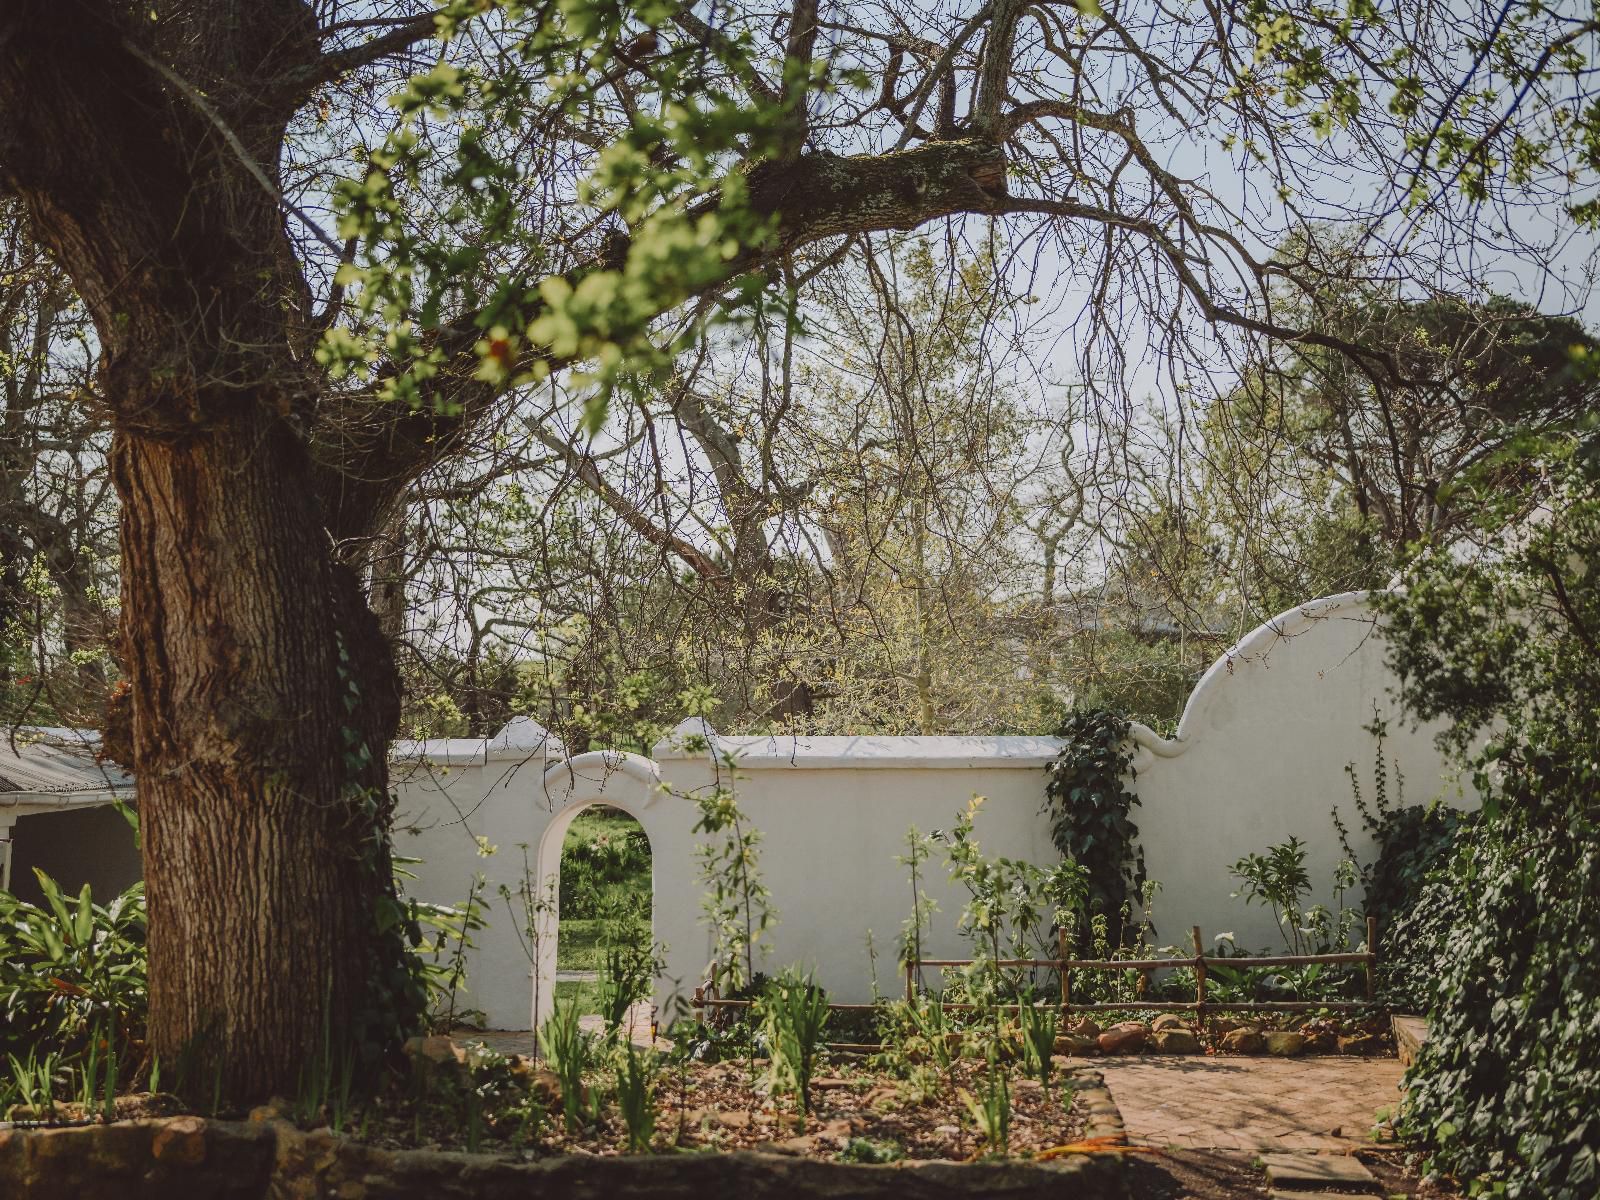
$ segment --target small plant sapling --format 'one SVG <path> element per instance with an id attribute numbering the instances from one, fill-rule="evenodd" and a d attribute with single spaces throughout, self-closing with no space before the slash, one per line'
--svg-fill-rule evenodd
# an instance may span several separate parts
<path id="1" fill-rule="evenodd" d="M 929 996 L 910 1006 L 910 1017 L 917 1032 L 926 1044 L 928 1056 L 946 1078 L 950 1078 L 963 1036 L 953 1025 L 941 999 L 935 996 Z"/>
<path id="2" fill-rule="evenodd" d="M 757 1015 L 767 1042 L 770 1056 L 769 1085 L 774 1092 L 786 1092 L 794 1097 L 798 1111 L 798 1127 L 803 1128 L 809 1112 L 809 1088 L 820 1053 L 829 1013 L 826 995 L 810 978 L 792 967 L 771 981 L 757 1003 Z"/>
<path id="3" fill-rule="evenodd" d="M 652 981 L 664 963 L 661 947 L 648 944 L 607 944 L 597 982 L 599 1006 L 607 1041 L 613 1043 L 622 1036 L 632 1007 L 649 994 Z"/>
<path id="4" fill-rule="evenodd" d="M 760 835 L 740 808 L 734 786 L 720 778 L 709 791 L 693 796 L 700 812 L 693 831 L 709 838 L 697 850 L 706 893 L 702 904 L 705 919 L 714 934 L 715 958 L 723 975 L 717 982 L 731 993 L 749 985 L 757 976 L 757 959 L 769 949 L 763 939 L 776 918 L 769 892 L 760 878 Z M 733 779 L 735 762 L 730 755 L 724 755 L 722 766 L 728 780 Z"/>
<path id="5" fill-rule="evenodd" d="M 656 1127 L 656 1090 L 660 1062 L 654 1051 L 641 1049 L 629 1040 L 616 1072 L 616 1093 L 618 1106 L 625 1128 L 629 1149 L 636 1153 L 648 1152 Z"/>
<path id="6" fill-rule="evenodd" d="M 560 1085 L 563 1113 L 569 1132 L 576 1132 L 584 1126 L 586 1115 L 585 1099 L 588 1094 L 584 1084 L 584 1073 L 588 1064 L 589 1050 L 587 1041 L 580 1027 L 577 1002 L 557 999 L 551 1013 L 539 1030 L 538 1043 L 539 1052 L 556 1076 Z"/>
<path id="7" fill-rule="evenodd" d="M 1009 1132 L 1011 1117 L 1011 1103 L 1008 1083 L 1004 1069 L 997 1060 L 995 1049 L 991 1044 L 987 1056 L 987 1069 L 981 1097 L 976 1097 L 967 1089 L 958 1089 L 958 1094 L 968 1109 L 990 1152 L 1005 1155 L 1009 1150 Z"/>
<path id="8" fill-rule="evenodd" d="M 1019 1012 L 1025 1061 L 1030 1074 L 1039 1081 L 1048 1101 L 1053 1065 L 1052 1057 L 1057 1028 L 1057 1010 L 1053 1007 L 1035 1005 L 1024 1001 Z"/>
<path id="9" fill-rule="evenodd" d="M 924 932 L 938 910 L 937 902 L 928 896 L 922 885 L 922 864 L 929 859 L 938 840 L 937 835 L 924 835 L 913 825 L 908 828 L 905 838 L 908 853 L 896 856 L 896 862 L 907 868 L 912 902 L 910 914 L 902 926 L 900 959 L 903 967 L 917 970 L 923 956 Z"/>
<path id="10" fill-rule="evenodd" d="M 861 1164 L 885 1164 L 901 1161 L 904 1157 L 904 1150 L 900 1145 L 892 1141 L 881 1141 L 858 1137 L 852 1137 L 836 1156 L 837 1161 Z"/>

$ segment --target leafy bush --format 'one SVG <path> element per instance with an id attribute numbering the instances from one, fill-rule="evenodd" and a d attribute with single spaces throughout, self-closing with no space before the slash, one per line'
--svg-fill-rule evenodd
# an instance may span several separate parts
<path id="1" fill-rule="evenodd" d="M 146 919 L 143 884 L 136 884 L 104 906 L 95 904 L 87 883 L 75 898 L 65 895 L 53 878 L 35 871 L 47 905 L 41 908 L 0 891 L 0 1054 L 22 1056 L 32 1054 L 56 1055 L 64 1067 L 83 1061 L 102 1043 L 123 1062 L 137 1061 L 143 1054 L 148 995 L 145 946 Z"/>
<path id="2" fill-rule="evenodd" d="M 993 966 L 1003 958 L 1053 958 L 1057 952 L 1055 930 L 1068 926 L 1083 907 L 1086 883 L 1084 867 L 1070 859 L 1045 870 L 1028 861 L 984 854 L 974 835 L 975 820 L 985 800 L 974 796 L 948 833 L 937 831 L 930 838 L 944 844 L 948 877 L 968 894 L 957 923 L 958 930 L 971 943 L 972 966 L 953 976 L 947 976 L 947 988 L 959 990 L 975 1003 L 984 1004 L 1017 997 L 1034 985 L 1031 972 Z"/>
<path id="3" fill-rule="evenodd" d="M 1313 887 L 1305 867 L 1306 845 L 1293 835 L 1286 842 L 1269 846 L 1265 854 L 1250 853 L 1236 862 L 1230 871 L 1241 883 L 1241 889 L 1232 896 L 1271 906 L 1291 954 L 1320 954 L 1346 951 L 1351 945 L 1350 931 L 1359 921 L 1358 915 L 1344 904 L 1344 896 L 1356 883 L 1356 866 L 1349 858 L 1336 865 L 1334 880 L 1336 908 L 1304 904 Z"/>
<path id="4" fill-rule="evenodd" d="M 46 904 L 40 907 L 0 891 L 0 1058 L 16 1060 L 13 1085 L 25 1076 L 38 1080 L 41 1071 L 54 1080 L 58 1098 L 69 1098 L 87 1086 L 90 1075 L 102 1081 L 120 1070 L 125 1083 L 135 1069 L 147 1072 L 154 1087 L 162 1065 L 149 1057 L 145 1043 L 148 1000 L 145 894 L 138 882 L 103 906 L 95 903 L 89 884 L 71 897 L 49 875 L 35 871 Z M 465 975 L 453 966 L 472 929 L 482 928 L 481 907 L 470 904 L 464 911 L 412 901 L 407 902 L 417 972 L 441 1005 L 450 1001 Z M 168 1079 L 177 1084 L 184 1072 L 183 1062 L 167 1063 Z M 418 932 L 425 927 L 434 931 L 431 940 Z"/>
<path id="5" fill-rule="evenodd" d="M 1408 591 L 1385 602 L 1392 660 L 1403 681 L 1403 698 L 1417 717 L 1448 721 L 1443 743 L 1472 768 L 1483 811 L 1417 908 L 1423 936 L 1439 941 L 1427 991 L 1430 1036 L 1410 1073 L 1404 1129 L 1432 1147 L 1432 1167 L 1471 1180 L 1476 1192 L 1575 1200 L 1600 1191 L 1600 730 L 1600 482 L 1600 441 L 1592 434 L 1525 449 L 1530 477 L 1548 481 L 1540 520 L 1525 521 L 1527 497 L 1484 488 L 1481 535 L 1487 550 L 1475 558 L 1439 551 L 1421 555 L 1408 572 Z"/>
<path id="6" fill-rule="evenodd" d="M 1408 1128 L 1433 1143 L 1437 1164 L 1455 1173 L 1501 1183 L 1512 1197 L 1593 1197 L 1600 1185 L 1596 1156 L 1600 1143 L 1600 926 L 1595 914 L 1600 897 L 1600 823 L 1592 813 L 1561 829 L 1541 829 L 1527 824 L 1480 839 L 1463 849 L 1451 880 L 1441 883 L 1441 910 L 1454 917 L 1443 930 L 1432 977 L 1429 1038 L 1409 1078 Z"/>
<path id="7" fill-rule="evenodd" d="M 413 897 L 403 897 L 407 918 L 407 946 L 412 969 L 425 990 L 428 1028 L 444 1034 L 465 1020 L 482 1019 L 482 1012 L 462 1008 L 458 1003 L 467 983 L 467 954 L 476 947 L 471 934 L 487 927 L 487 907 L 482 898 L 487 879 L 481 874 L 474 875 L 463 903 L 460 907 L 424 902 Z"/>
<path id="8" fill-rule="evenodd" d="M 1380 999 L 1394 1009 L 1420 1011 L 1427 1006 L 1428 990 L 1452 920 L 1460 915 L 1447 888 L 1431 887 L 1448 869 L 1458 848 L 1470 834 L 1478 815 L 1440 804 L 1404 805 L 1404 778 L 1395 771 L 1395 799 L 1389 797 L 1389 768 L 1385 758 L 1386 724 L 1376 713 L 1368 730 L 1375 742 L 1371 800 L 1369 804 L 1353 763 L 1347 766 L 1356 814 L 1378 848 L 1377 860 L 1359 866 L 1366 914 L 1377 921 L 1381 951 L 1378 963 Z M 1332 817 L 1348 859 L 1356 860 L 1345 823 L 1336 808 Z"/>
<path id="9" fill-rule="evenodd" d="M 1414 806 L 1390 810 L 1371 829 L 1379 848 L 1379 856 L 1365 873 L 1365 906 L 1367 914 L 1376 918 L 1381 929 L 1389 929 L 1414 910 L 1427 884 L 1437 872 L 1448 867 L 1463 836 L 1475 823 L 1476 814 L 1444 806 Z"/>
<path id="10" fill-rule="evenodd" d="M 1209 1002 L 1228 1003 L 1295 1001 L 1306 1002 L 1351 1000 L 1364 995 L 1364 977 L 1357 969 L 1318 963 L 1292 967 L 1251 966 L 1252 954 L 1235 946 L 1229 934 L 1218 938 L 1207 958 L 1207 997 Z M 1169 994 L 1172 999 L 1192 999 L 1196 985 L 1192 969 L 1184 969 L 1173 974 L 1181 977 L 1181 985 Z"/>

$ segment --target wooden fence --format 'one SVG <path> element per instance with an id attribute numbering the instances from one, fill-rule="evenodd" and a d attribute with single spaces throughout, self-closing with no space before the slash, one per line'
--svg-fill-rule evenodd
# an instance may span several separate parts
<path id="1" fill-rule="evenodd" d="M 1201 928 L 1192 926 L 1193 956 L 1152 959 L 1080 959 L 1070 956 L 1066 931 L 1058 931 L 1058 958 L 1048 959 L 1014 959 L 992 960 L 922 958 L 905 964 L 905 999 L 915 1001 L 919 976 L 924 968 L 963 968 L 980 960 L 1001 969 L 1046 969 L 1055 971 L 1060 979 L 1060 1013 L 1114 1010 L 1194 1011 L 1199 1022 L 1209 1013 L 1231 1011 L 1300 1011 L 1365 1009 L 1374 1006 L 1376 990 L 1377 934 L 1375 917 L 1366 918 L 1366 949 L 1358 952 L 1228 958 L 1205 954 Z M 1276 966 L 1317 965 L 1359 965 L 1363 968 L 1366 999 L 1355 1001 L 1246 1001 L 1218 1002 L 1207 1000 L 1208 971 L 1217 966 L 1242 969 Z M 1139 999 L 1081 1003 L 1072 1001 L 1071 982 L 1074 971 L 1139 971 L 1141 978 Z M 1179 1001 L 1158 1001 L 1142 999 L 1152 971 L 1191 967 L 1196 975 L 1195 999 Z M 747 1008 L 752 1001 L 720 998 L 717 986 L 717 963 L 711 963 L 704 981 L 694 991 L 693 1008 Z M 871 1004 L 829 1004 L 833 1011 L 870 1011 L 878 1006 Z M 952 1002 L 943 1007 L 960 1010 L 987 1007 Z M 1002 1009 L 1016 1009 L 1019 1005 L 1003 1005 Z"/>
<path id="2" fill-rule="evenodd" d="M 1069 956 L 1066 930 L 1058 931 L 1058 955 L 1055 959 L 994 960 L 991 965 L 997 968 L 1052 969 L 1060 979 L 1060 1010 L 1064 1013 L 1135 1009 L 1159 1011 L 1193 1010 L 1201 1020 L 1207 1012 L 1345 1010 L 1369 1008 L 1376 1002 L 1376 918 L 1367 917 L 1365 951 L 1323 954 L 1236 957 L 1206 956 L 1201 928 L 1192 926 L 1193 956 L 1141 960 L 1129 959 L 1080 959 Z M 1207 1000 L 1208 968 L 1221 965 L 1242 969 L 1275 966 L 1304 966 L 1318 964 L 1363 966 L 1366 997 L 1363 1001 L 1251 1001 L 1217 1002 Z M 1078 1003 L 1071 1000 L 1071 980 L 1073 971 L 1140 971 L 1139 999 Z M 1151 971 L 1190 967 L 1196 976 L 1196 995 L 1193 1001 L 1157 1001 L 1142 999 Z M 920 959 L 906 963 L 906 999 L 915 1000 L 918 976 L 923 968 L 967 967 L 979 959 Z M 952 1008 L 973 1007 L 968 1005 L 947 1005 Z"/>

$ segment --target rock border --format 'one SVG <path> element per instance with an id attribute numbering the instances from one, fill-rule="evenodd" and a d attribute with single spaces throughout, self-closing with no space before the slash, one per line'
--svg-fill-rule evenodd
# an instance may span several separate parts
<path id="1" fill-rule="evenodd" d="M 1055 1039 L 1054 1053 L 1063 1065 L 1074 1060 L 1147 1054 L 1188 1056 L 1203 1055 L 1292 1058 L 1318 1056 L 1394 1057 L 1400 1020 L 1377 1015 L 1344 1030 L 1313 1024 L 1282 1028 L 1257 1020 L 1210 1017 L 1202 1024 L 1187 1021 L 1173 1013 L 1163 1013 L 1150 1022 L 1128 1019 L 1103 1028 L 1089 1015 L 1078 1016 Z"/>
<path id="2" fill-rule="evenodd" d="M 327 1129 L 301 1131 L 285 1120 L 221 1121 L 192 1116 L 53 1128 L 0 1127 L 0 1194 L 11 1200 L 71 1200 L 104 1196 L 140 1200 L 181 1196 L 188 1200 L 510 1200 L 546 1195 L 571 1200 L 737 1196 L 742 1200 L 776 1200 L 800 1195 L 845 1200 L 949 1200 L 986 1196 L 1002 1200 L 1124 1200 L 1129 1190 L 1120 1146 L 1126 1143 L 1125 1125 L 1100 1073 L 1075 1067 L 1071 1081 L 1086 1107 L 1086 1134 L 1099 1151 L 1072 1154 L 1047 1162 L 925 1162 L 876 1165 L 841 1163 L 752 1151 L 604 1157 L 571 1153 L 524 1164 L 481 1154 L 383 1149 L 335 1135 Z"/>
<path id="3" fill-rule="evenodd" d="M 1394 1014 L 1391 1018 L 1398 1059 L 1408 1070 L 1416 1061 L 1429 1037 L 1429 1022 L 1424 1016 L 1411 1014 Z"/>

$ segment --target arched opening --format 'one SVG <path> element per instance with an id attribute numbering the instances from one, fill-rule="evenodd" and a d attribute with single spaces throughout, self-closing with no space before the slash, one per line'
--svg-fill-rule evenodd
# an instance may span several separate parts
<path id="1" fill-rule="evenodd" d="M 561 806 L 542 830 L 535 854 L 536 903 L 530 905 L 533 931 L 532 1026 L 537 1030 L 552 1012 L 557 993 L 583 1001 L 588 994 L 598 997 L 600 979 L 580 977 L 578 972 L 605 971 L 607 943 L 636 951 L 652 966 L 643 984 L 647 1025 L 654 982 L 654 848 L 642 826 L 642 817 L 657 801 L 661 781 L 654 762 L 638 756 L 608 751 L 589 752 L 548 768 L 543 779 L 543 794 Z M 579 876 L 594 878 L 585 868 L 573 866 L 574 894 L 568 898 L 563 869 L 570 833 L 577 824 L 574 859 L 616 860 L 611 871 L 600 870 L 602 903 L 596 906 Z M 574 921 L 602 921 L 619 908 L 625 916 L 631 903 L 634 914 L 644 907 L 644 920 L 622 928 L 623 936 L 603 937 L 605 926 L 571 926 L 570 948 L 561 955 L 562 913 L 572 914 Z M 617 885 L 607 906 L 607 883 Z M 592 845 L 604 834 L 605 846 Z"/>
<path id="2" fill-rule="evenodd" d="M 542 1021 L 556 1003 L 577 1005 L 582 1025 L 598 1029 L 617 1019 L 627 1035 L 649 1037 L 653 1019 L 652 994 L 655 972 L 653 902 L 654 859 L 649 837 L 636 817 L 623 809 L 606 803 L 575 804 L 546 832 L 541 857 L 555 866 L 546 872 L 547 904 L 553 909 L 548 934 L 555 950 L 536 990 L 537 1021 Z"/>

